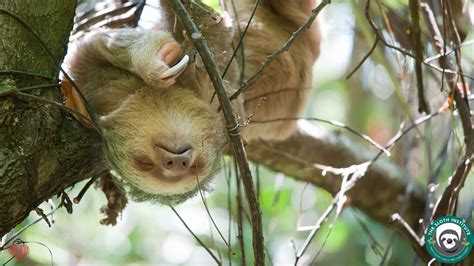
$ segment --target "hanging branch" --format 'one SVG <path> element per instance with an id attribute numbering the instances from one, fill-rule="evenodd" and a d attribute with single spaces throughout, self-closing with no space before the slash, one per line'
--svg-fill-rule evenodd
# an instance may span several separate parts
<path id="1" fill-rule="evenodd" d="M 412 25 L 411 28 L 412 38 L 414 45 L 414 50 L 416 59 L 415 62 L 415 70 L 417 83 L 418 99 L 418 103 L 419 105 L 418 110 L 421 114 L 424 112 L 428 114 L 430 113 L 430 109 L 428 104 L 424 93 L 423 78 L 422 66 L 423 58 L 423 49 L 421 41 L 421 31 L 419 23 L 419 9 L 420 11 L 418 0 L 410 0 L 409 4 L 410 10 L 411 21 Z"/>
<path id="2" fill-rule="evenodd" d="M 251 212 L 251 217 L 253 237 L 253 247 L 254 251 L 255 265 L 265 265 L 264 239 L 262 227 L 261 212 L 258 201 L 256 197 L 255 190 L 252 178 L 242 140 L 240 136 L 240 129 L 235 117 L 228 97 L 223 84 L 222 79 L 209 48 L 200 31 L 190 17 L 181 1 L 177 0 L 172 0 L 171 4 L 178 18 L 181 22 L 189 38 L 200 55 L 204 63 L 206 69 L 214 86 L 217 95 L 222 108 L 228 132 L 229 139 L 234 156 L 237 162 Z"/>

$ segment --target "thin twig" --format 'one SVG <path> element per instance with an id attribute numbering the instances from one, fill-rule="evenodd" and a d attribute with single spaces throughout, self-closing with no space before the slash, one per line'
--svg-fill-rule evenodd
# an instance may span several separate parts
<path id="1" fill-rule="evenodd" d="M 424 93 L 423 76 L 422 68 L 423 56 L 423 49 L 421 41 L 421 31 L 419 23 L 419 5 L 418 0 L 410 0 L 409 3 L 411 20 L 412 26 L 411 25 L 412 33 L 412 39 L 414 43 L 414 50 L 416 59 L 415 62 L 415 71 L 417 83 L 418 99 L 419 106 L 418 108 L 419 114 L 424 112 L 428 114 L 430 113 L 430 109 L 428 104 Z"/>
<path id="2" fill-rule="evenodd" d="M 379 30 L 373 21 L 370 14 L 370 6 L 371 0 L 367 0 L 365 8 L 365 15 L 373 31 L 376 36 L 375 37 L 379 39 L 386 47 L 390 48 L 399 52 L 406 56 L 410 57 L 416 60 L 416 56 L 408 51 L 404 49 L 394 45 L 388 43 L 379 31 Z M 474 81 L 474 77 L 461 73 L 459 73 L 456 71 L 451 70 L 450 68 L 442 67 L 441 68 L 435 65 L 430 63 L 423 60 L 422 63 L 427 66 L 440 72 L 445 73 L 456 74 L 461 75 Z"/>
<path id="3" fill-rule="evenodd" d="M 230 98 L 231 101 L 235 99 L 255 82 L 262 76 L 264 72 L 272 63 L 279 55 L 287 51 L 303 32 L 310 28 L 312 24 L 318 15 L 326 5 L 330 4 L 331 0 L 323 0 L 317 7 L 313 9 L 311 14 L 303 25 L 298 28 L 289 38 L 282 47 L 275 51 L 274 53 L 267 57 L 267 61 L 258 69 L 254 75 L 245 81 L 242 85 Z"/>
<path id="4" fill-rule="evenodd" d="M 462 187 L 470 170 L 472 165 L 472 161 L 468 159 L 463 159 L 457 166 L 455 171 L 450 180 L 448 185 L 445 189 L 433 208 L 432 219 L 437 219 L 445 215 L 453 215 L 455 208 L 457 205 L 457 198 Z"/>
<path id="5" fill-rule="evenodd" d="M 379 40 L 378 38 L 375 38 L 375 40 L 370 50 L 369 51 L 362 59 L 357 65 L 346 77 L 347 80 L 357 71 L 370 56 L 374 51 L 378 44 Z"/>
<path id="6" fill-rule="evenodd" d="M 243 266 L 246 266 L 246 261 L 245 244 L 244 240 L 243 221 L 243 216 L 244 210 L 242 202 L 241 182 L 240 179 L 237 164 L 237 163 L 234 159 L 235 174 L 237 193 L 236 192 L 237 210 L 237 236 L 239 244 L 241 255 L 241 262 Z"/>
<path id="7" fill-rule="evenodd" d="M 401 216 L 397 213 L 393 215 L 392 215 L 390 223 L 409 241 L 417 255 L 426 262 L 427 262 L 432 259 L 431 258 L 426 249 L 423 248 L 424 244 L 422 241 L 411 228 Z"/>
<path id="8" fill-rule="evenodd" d="M 400 129 L 387 143 L 385 146 L 385 149 L 392 149 L 398 141 L 399 142 L 402 138 L 402 137 L 409 133 L 412 129 L 416 128 L 420 125 L 426 122 L 442 113 L 441 111 L 436 111 L 438 112 L 435 112 L 419 118 L 414 121 L 411 125 L 404 129 Z M 376 156 L 372 159 L 371 158 L 371 163 L 375 162 L 378 158 L 384 154 L 383 152 L 379 151 Z"/>
<path id="9" fill-rule="evenodd" d="M 338 194 L 333 200 L 333 202 L 328 206 L 324 212 L 320 217 L 313 227 L 310 233 L 303 244 L 298 251 L 296 257 L 295 264 L 293 265 L 296 265 L 307 249 L 317 233 L 321 228 L 323 224 L 328 218 L 329 216 L 332 212 L 338 205 L 340 200 L 345 197 L 345 193 L 342 191 L 338 193 Z"/>
<path id="10" fill-rule="evenodd" d="M 55 80 L 55 78 L 54 77 L 50 77 L 48 76 L 35 73 L 28 72 L 24 71 L 16 70 L 0 70 L 0 74 L 15 74 L 26 75 L 34 77 L 42 78 L 48 80 Z"/>
<path id="11" fill-rule="evenodd" d="M 208 207 L 207 202 L 204 196 L 200 185 L 199 178 L 196 174 L 196 178 L 198 186 L 199 193 L 202 201 L 204 205 L 206 211 L 214 227 L 217 231 L 219 235 L 229 250 L 231 247 L 221 232 L 219 228 L 213 218 Z M 198 172 L 198 170 L 195 171 Z"/>
<path id="12" fill-rule="evenodd" d="M 242 140 L 240 136 L 240 129 L 231 106 L 229 98 L 228 98 L 220 75 L 207 44 L 199 30 L 189 15 L 183 4 L 179 0 L 175 0 L 170 2 L 178 18 L 181 22 L 189 38 L 200 55 L 207 71 L 213 84 L 223 111 L 224 116 L 233 153 L 237 161 L 248 201 L 250 207 L 251 215 L 253 238 L 253 246 L 255 262 L 256 265 L 265 265 L 265 260 L 264 237 L 263 235 L 262 220 L 260 206 L 255 194 L 255 190 L 252 178 Z"/>
<path id="13" fill-rule="evenodd" d="M 196 240 L 210 255 L 215 261 L 218 265 L 222 265 L 222 264 L 219 260 L 207 246 L 200 240 L 188 226 L 186 223 L 179 214 L 174 208 L 172 205 L 169 206 L 179 219 L 186 228 L 192 235 Z"/>
<path id="14" fill-rule="evenodd" d="M 33 87 L 38 87 L 42 85 L 37 85 L 39 86 L 35 86 L 18 89 L 14 90 L 10 90 L 5 92 L 0 93 L 0 96 L 4 96 L 8 95 L 21 97 L 28 98 L 32 99 L 36 101 L 43 102 L 50 104 L 66 111 L 74 114 L 81 117 L 82 118 L 91 123 L 91 124 L 96 131 L 100 132 L 100 130 L 96 125 L 96 124 L 91 121 L 90 118 L 81 113 L 62 104 L 51 100 L 40 97 L 34 95 L 28 94 L 21 92 L 23 90 L 29 90 Z"/>
<path id="15" fill-rule="evenodd" d="M 52 84 L 50 84 L 36 85 L 27 87 L 19 88 L 15 88 L 13 89 L 0 92 L 0 97 L 10 96 L 15 94 L 17 92 L 29 91 L 30 90 L 48 88 L 56 88 L 60 87 L 60 84 L 56 83 Z"/>
<path id="16" fill-rule="evenodd" d="M 238 43 L 234 50 L 232 55 L 226 67 L 223 72 L 222 76 L 223 80 L 232 62 L 240 48 L 243 43 L 245 36 L 252 21 L 258 7 L 260 3 L 260 0 L 256 0 L 256 1 L 249 19 L 244 30 L 240 35 L 240 38 Z"/>
<path id="17" fill-rule="evenodd" d="M 351 212 L 353 216 L 361 227 L 363 232 L 367 237 L 370 243 L 370 246 L 373 252 L 382 259 L 383 253 L 382 255 L 383 247 L 376 239 L 368 227 L 368 225 L 360 218 L 358 214 L 356 214 L 356 209 L 351 209 Z"/>
<path id="18" fill-rule="evenodd" d="M 0 251 L 5 250 L 10 242 L 16 239 L 21 234 L 30 227 L 39 222 L 44 219 L 42 218 L 44 217 L 40 217 L 35 220 L 24 226 L 20 229 L 14 234 L 9 238 L 4 241 L 0 247 Z M 62 208 L 62 204 L 59 204 L 57 207 L 45 215 L 46 216 L 52 216 L 61 206 Z"/>
<path id="19" fill-rule="evenodd" d="M 50 256 L 51 262 L 51 266 L 54 266 L 54 259 L 53 254 L 50 248 L 44 244 L 36 241 L 22 241 L 23 243 L 28 244 L 28 243 L 35 244 L 45 247 L 47 249 Z"/>
<path id="20" fill-rule="evenodd" d="M 243 42 L 246 34 L 255 14 L 258 6 L 259 6 L 260 2 L 260 0 L 256 0 L 256 2 L 253 9 L 250 17 L 243 32 L 240 31 L 240 25 L 239 28 L 239 37 L 240 35 L 239 41 L 237 45 L 234 49 L 230 59 L 224 70 L 222 74 L 222 78 L 223 80 L 227 72 L 230 67 L 232 62 L 236 55 L 239 50 L 243 51 L 243 47 L 240 49 Z M 214 92 L 211 98 L 211 104 L 216 94 L 216 92 Z M 237 23 L 239 26 L 239 22 L 237 18 Z M 234 13 L 236 13 L 236 11 L 234 7 Z M 235 7 L 234 5 L 232 6 Z"/>
<path id="21" fill-rule="evenodd" d="M 229 246 L 231 246 L 232 246 L 232 216 L 232 212 L 231 191 L 231 168 L 228 163 L 227 165 L 224 160 L 223 158 L 222 161 L 223 166 L 224 164 L 223 171 L 226 179 L 227 189 L 227 201 L 228 223 L 228 230 L 227 235 L 229 242 Z M 230 247 L 228 249 L 228 256 L 229 266 L 232 266 L 232 256 L 236 254 L 235 253 Z"/>
<path id="22" fill-rule="evenodd" d="M 73 200 L 74 203 L 76 204 L 80 203 L 81 200 L 87 191 L 90 187 L 103 173 L 99 174 L 101 175 L 97 175 L 91 178 L 90 179 L 84 186 L 79 193 Z"/>
<path id="23" fill-rule="evenodd" d="M 322 119 L 313 117 L 309 118 L 293 118 L 289 117 L 287 118 L 278 118 L 266 120 L 260 120 L 252 121 L 252 123 L 270 123 L 282 121 L 302 120 L 313 121 L 317 121 L 323 123 L 329 124 L 336 127 L 343 128 L 363 139 L 384 153 L 388 156 L 391 156 L 391 152 L 386 149 L 381 145 L 367 135 L 364 134 L 341 122 Z"/>

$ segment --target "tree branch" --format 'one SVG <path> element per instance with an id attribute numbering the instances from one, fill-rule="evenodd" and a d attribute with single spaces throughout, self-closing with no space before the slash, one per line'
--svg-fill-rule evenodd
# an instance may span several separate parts
<path id="1" fill-rule="evenodd" d="M 180 0 L 173 0 L 171 3 L 174 10 L 182 24 L 189 38 L 200 55 L 204 63 L 206 69 L 214 86 L 217 95 L 222 108 L 225 120 L 232 152 L 237 162 L 246 194 L 251 213 L 251 217 L 253 237 L 253 247 L 254 251 L 255 265 L 265 265 L 264 242 L 261 213 L 260 207 L 256 195 L 252 177 L 247 160 L 247 158 L 240 135 L 240 129 L 234 114 L 231 104 L 224 87 L 222 79 L 209 48 L 200 31 L 194 23 Z"/>
<path id="2" fill-rule="evenodd" d="M 327 165 L 334 167 L 346 167 L 371 160 L 374 154 L 354 141 L 340 134 L 328 131 L 321 127 L 311 127 L 299 125 L 299 131 L 283 142 L 271 143 L 252 142 L 247 147 L 249 159 L 276 171 L 280 171 L 293 178 L 311 183 L 326 190 L 335 196 L 340 191 L 342 178 L 329 172 L 323 175 L 321 169 L 313 166 L 314 164 Z M 362 210 L 370 217 L 384 224 L 388 225 L 391 215 L 399 211 L 408 180 L 400 168 L 386 160 L 378 159 L 368 170 L 364 176 L 358 180 L 353 188 L 347 194 L 353 206 Z M 409 203 L 404 218 L 411 226 L 417 225 L 423 211 L 425 198 L 422 191 L 416 190 L 409 195 Z"/>

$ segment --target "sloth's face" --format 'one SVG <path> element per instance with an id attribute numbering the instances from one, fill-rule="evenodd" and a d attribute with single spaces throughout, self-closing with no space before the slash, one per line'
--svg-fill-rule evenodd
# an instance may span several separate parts
<path id="1" fill-rule="evenodd" d="M 207 103 L 197 98 L 191 90 L 173 86 L 159 89 L 142 88 L 130 97 L 115 111 L 102 118 L 107 144 L 107 158 L 112 167 L 116 171 L 134 199 L 139 201 L 150 200 L 166 204 L 177 204 L 192 196 L 200 189 L 206 190 L 207 184 L 219 169 L 220 159 L 225 141 L 224 127 L 218 113 L 212 110 Z"/>
<path id="2" fill-rule="evenodd" d="M 441 235 L 441 237 L 440 242 L 446 251 L 456 251 L 459 243 L 459 239 L 457 235 L 449 233 L 448 233 Z"/>

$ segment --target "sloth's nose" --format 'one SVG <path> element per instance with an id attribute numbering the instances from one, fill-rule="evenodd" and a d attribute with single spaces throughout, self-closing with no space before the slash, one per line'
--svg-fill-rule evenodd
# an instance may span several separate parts
<path id="1" fill-rule="evenodd" d="M 448 239 L 447 241 L 450 245 L 453 241 L 452 239 Z"/>
<path id="2" fill-rule="evenodd" d="M 190 147 L 189 149 L 182 150 L 177 153 L 162 149 L 163 154 L 162 165 L 163 163 L 163 168 L 171 172 L 173 176 L 181 177 L 182 175 L 186 174 L 192 165 L 193 151 Z"/>

